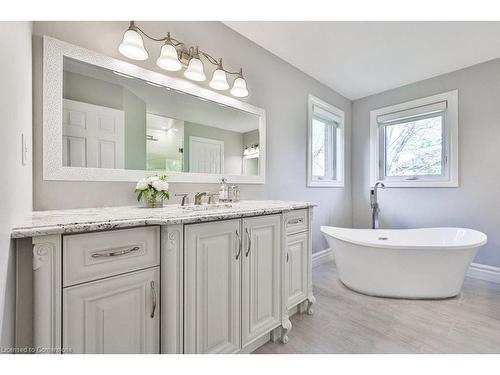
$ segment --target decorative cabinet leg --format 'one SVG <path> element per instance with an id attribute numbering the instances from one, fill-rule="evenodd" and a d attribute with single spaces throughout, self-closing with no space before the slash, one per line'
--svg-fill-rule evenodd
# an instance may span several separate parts
<path id="1" fill-rule="evenodd" d="M 289 338 L 288 337 L 288 333 L 291 331 L 292 327 L 291 321 L 288 318 L 282 325 L 282 329 L 281 342 L 284 344 L 288 343 Z"/>
<path id="2" fill-rule="evenodd" d="M 48 235 L 46 236 L 32 237 L 33 248 L 32 252 L 33 256 L 32 260 L 33 278 L 33 348 L 44 348 L 52 353 L 61 353 L 62 305 L 61 307 L 62 299 L 61 293 L 62 289 L 61 242 L 61 235 Z"/>
<path id="3" fill-rule="evenodd" d="M 273 343 L 277 342 L 280 339 L 281 335 L 281 326 L 278 327 L 271 331 L 270 338 Z"/>
<path id="4" fill-rule="evenodd" d="M 299 314 L 303 314 L 306 310 L 306 307 L 308 303 L 308 301 L 305 301 L 301 303 L 297 306 L 297 309 Z"/>
<path id="5" fill-rule="evenodd" d="M 312 296 L 308 298 L 307 303 L 307 314 L 309 315 L 313 315 L 314 311 L 312 307 L 312 306 L 316 301 L 315 297 L 313 296 Z"/>

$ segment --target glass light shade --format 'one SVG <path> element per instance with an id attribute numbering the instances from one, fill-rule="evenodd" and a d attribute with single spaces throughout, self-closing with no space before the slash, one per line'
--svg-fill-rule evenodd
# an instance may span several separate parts
<path id="1" fill-rule="evenodd" d="M 137 31 L 128 29 L 124 34 L 122 42 L 118 48 L 119 52 L 126 57 L 135 60 L 145 60 L 149 57 L 148 53 L 144 47 L 143 40 L 141 36 Z"/>
<path id="2" fill-rule="evenodd" d="M 238 97 L 244 97 L 248 96 L 248 92 L 246 84 L 246 82 L 243 78 L 239 77 L 237 78 L 236 78 L 233 84 L 233 86 L 230 92 L 233 96 Z"/>
<path id="3" fill-rule="evenodd" d="M 206 80 L 206 76 L 204 72 L 204 68 L 203 64 L 201 60 L 197 58 L 192 58 L 189 62 L 188 66 L 184 74 L 185 77 L 191 80 L 200 82 Z"/>
<path id="4" fill-rule="evenodd" d="M 217 90 L 227 90 L 229 87 L 229 83 L 228 85 L 226 74 L 223 70 L 219 69 L 217 69 L 213 74 L 212 80 L 210 81 L 209 86 Z"/>
<path id="5" fill-rule="evenodd" d="M 178 58 L 178 56 L 176 48 L 170 44 L 164 44 L 161 49 L 160 54 L 156 62 L 159 67 L 166 70 L 171 71 L 177 71 L 181 69 L 182 65 Z"/>

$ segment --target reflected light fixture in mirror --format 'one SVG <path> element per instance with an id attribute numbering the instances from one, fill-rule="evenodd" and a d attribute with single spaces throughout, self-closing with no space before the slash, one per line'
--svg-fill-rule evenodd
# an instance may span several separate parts
<path id="1" fill-rule="evenodd" d="M 189 47 L 184 43 L 172 38 L 168 32 L 164 38 L 155 38 L 150 36 L 137 26 L 135 22 L 131 21 L 128 29 L 124 34 L 122 43 L 118 47 L 120 53 L 126 57 L 135 60 L 145 60 L 150 56 L 145 48 L 142 36 L 156 42 L 163 42 L 159 56 L 156 62 L 159 67 L 168 71 L 177 71 L 181 70 L 183 66 L 188 66 L 183 75 L 192 81 L 202 82 L 206 80 L 203 63 L 201 59 L 202 57 L 211 64 L 217 67 L 209 84 L 210 87 L 217 90 L 226 90 L 230 87 L 226 76 L 236 76 L 230 91 L 231 95 L 238 97 L 246 97 L 249 93 L 247 87 L 246 80 L 243 78 L 242 69 L 238 72 L 232 72 L 225 69 L 222 65 L 222 59 L 217 59 L 196 47 Z"/>

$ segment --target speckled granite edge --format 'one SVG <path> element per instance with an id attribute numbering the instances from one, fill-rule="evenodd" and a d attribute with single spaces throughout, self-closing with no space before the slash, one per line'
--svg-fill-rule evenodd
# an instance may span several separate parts
<path id="1" fill-rule="evenodd" d="M 109 207 L 75 210 L 45 211 L 33 212 L 33 216 L 12 229 L 11 238 L 22 238 L 57 234 L 80 233 L 94 231 L 150 225 L 187 224 L 262 215 L 279 213 L 297 209 L 302 209 L 317 206 L 313 203 L 305 202 L 259 201 L 246 201 L 236 204 L 232 208 L 217 209 L 213 211 L 191 211 L 183 210 L 179 205 L 171 205 L 163 209 L 144 209 L 137 207 Z M 139 216 L 126 219 L 121 217 L 130 211 Z M 96 216 L 96 219 L 80 219 L 80 215 Z M 59 223 L 57 217 L 62 217 Z"/>

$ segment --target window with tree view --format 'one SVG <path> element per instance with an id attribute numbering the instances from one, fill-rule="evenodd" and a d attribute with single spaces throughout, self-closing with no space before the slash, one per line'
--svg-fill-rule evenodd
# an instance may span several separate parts
<path id="1" fill-rule="evenodd" d="M 344 119 L 344 112 L 338 108 L 310 94 L 308 100 L 308 143 L 307 186 L 312 187 L 340 187 L 344 186 L 343 160 L 344 156 L 344 141 L 343 137 Z"/>
<path id="2" fill-rule="evenodd" d="M 444 170 L 443 139 L 443 114 L 408 120 L 384 126 L 384 159 L 385 174 L 387 177 L 410 176 L 441 176 Z"/>
<path id="3" fill-rule="evenodd" d="M 333 179 L 335 175 L 335 140 L 336 124 L 317 117 L 313 117 L 312 122 L 312 160 L 313 178 L 321 180 L 324 179 Z"/>
<path id="4" fill-rule="evenodd" d="M 377 109 L 370 111 L 370 181 L 371 187 L 378 181 L 383 181 L 387 187 L 458 187 L 458 90 L 451 91 Z"/>

